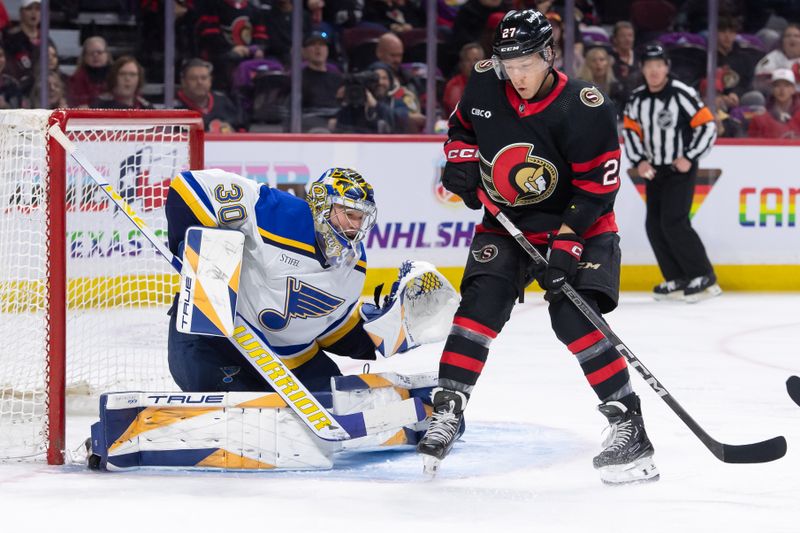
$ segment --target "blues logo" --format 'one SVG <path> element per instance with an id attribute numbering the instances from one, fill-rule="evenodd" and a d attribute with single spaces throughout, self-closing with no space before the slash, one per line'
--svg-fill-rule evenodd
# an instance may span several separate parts
<path id="1" fill-rule="evenodd" d="M 311 285 L 305 283 L 293 277 L 288 277 L 287 282 L 284 310 L 269 309 L 263 310 L 259 315 L 259 322 L 266 328 L 273 331 L 280 331 L 287 327 L 292 318 L 304 319 L 327 316 L 336 310 L 345 300 L 325 292 Z"/>

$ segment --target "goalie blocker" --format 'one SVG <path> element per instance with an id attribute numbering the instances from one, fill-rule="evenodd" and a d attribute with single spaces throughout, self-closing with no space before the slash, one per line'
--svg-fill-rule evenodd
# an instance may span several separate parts
<path id="1" fill-rule="evenodd" d="M 430 393 L 437 380 L 437 372 L 402 376 L 392 373 L 343 376 L 332 378 L 332 393 L 319 393 L 317 398 L 336 414 L 346 414 L 357 411 L 378 412 L 383 419 L 395 419 L 397 426 L 377 434 L 341 442 L 326 441 L 316 437 L 277 394 L 242 392 L 214 393 L 162 392 L 128 392 L 103 394 L 100 401 L 100 420 L 92 426 L 90 467 L 108 470 L 151 469 L 232 470 L 286 470 L 329 469 L 334 466 L 336 452 L 408 446 L 411 450 L 427 427 L 427 421 L 408 424 L 409 420 L 418 420 L 412 412 L 414 403 L 403 401 L 420 397 L 425 403 L 426 414 L 430 414 Z"/>

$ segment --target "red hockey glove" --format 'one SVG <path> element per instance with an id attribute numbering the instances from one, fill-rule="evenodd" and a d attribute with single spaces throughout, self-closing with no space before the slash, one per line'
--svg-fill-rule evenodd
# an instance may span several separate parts
<path id="1" fill-rule="evenodd" d="M 558 291 L 565 283 L 570 282 L 574 279 L 584 246 L 584 240 L 576 234 L 567 233 L 551 236 L 550 243 L 549 263 L 542 280 L 542 288 L 551 291 Z"/>
<path id="2" fill-rule="evenodd" d="M 449 191 L 461 197 L 467 207 L 471 209 L 479 209 L 483 206 L 478 199 L 476 191 L 480 183 L 480 173 L 478 159 L 478 150 L 476 146 L 459 141 L 451 141 L 445 144 L 444 150 L 447 161 L 442 176 L 442 184 Z"/>

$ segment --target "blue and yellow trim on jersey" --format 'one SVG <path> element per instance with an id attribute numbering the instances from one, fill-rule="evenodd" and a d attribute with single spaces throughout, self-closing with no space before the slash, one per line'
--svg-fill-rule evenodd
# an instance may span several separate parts
<path id="1" fill-rule="evenodd" d="M 211 201 L 201 185 L 194 177 L 191 171 L 183 171 L 173 179 L 170 186 L 180 197 L 200 223 L 207 227 L 218 227 L 217 218 Z"/>
<path id="2" fill-rule="evenodd" d="M 362 320 L 360 312 L 361 306 L 361 302 L 356 302 L 350 311 L 327 328 L 325 332 L 317 338 L 318 345 L 324 348 L 329 347 L 340 340 L 354 329 Z"/>
<path id="3" fill-rule="evenodd" d="M 283 191 L 265 186 L 261 186 L 259 193 L 259 198 L 255 207 L 257 225 L 259 234 L 264 242 L 285 250 L 319 260 L 321 256 L 317 249 L 316 242 L 316 236 L 311 211 L 305 200 Z"/>
<path id="4" fill-rule="evenodd" d="M 359 260 L 353 269 L 366 275 L 367 267 L 367 261 L 365 248 L 363 243 L 359 243 L 361 254 Z"/>

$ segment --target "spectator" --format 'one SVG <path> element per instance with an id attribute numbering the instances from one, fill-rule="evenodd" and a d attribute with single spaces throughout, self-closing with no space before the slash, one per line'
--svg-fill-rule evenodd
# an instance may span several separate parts
<path id="1" fill-rule="evenodd" d="M 111 55 L 108 51 L 107 44 L 103 37 L 94 36 L 88 38 L 84 41 L 81 54 L 76 69 L 68 83 L 67 97 L 69 105 L 73 107 L 87 107 L 96 100 L 101 93 L 105 90 L 112 59 Z"/>
<path id="2" fill-rule="evenodd" d="M 21 103 L 21 94 L 19 84 L 16 79 L 4 72 L 6 65 L 6 57 L 4 49 L 0 46 L 0 109 L 15 109 L 20 107 Z"/>
<path id="3" fill-rule="evenodd" d="M 639 60 L 638 55 L 635 50 L 635 31 L 633 25 L 627 21 L 619 21 L 614 26 L 611 37 L 614 74 L 629 92 L 641 83 L 638 66 Z"/>
<path id="4" fill-rule="evenodd" d="M 554 67 L 559 70 L 564 70 L 563 56 L 564 58 L 563 42 L 564 26 L 561 16 L 555 12 L 548 12 L 545 17 L 550 21 L 553 32 L 553 46 L 555 54 Z M 579 34 L 576 29 L 576 42 L 574 44 L 573 72 L 579 72 L 583 61 L 583 43 L 577 37 Z"/>
<path id="5" fill-rule="evenodd" d="M 612 66 L 613 60 L 606 49 L 602 47 L 592 47 L 586 53 L 585 60 L 577 76 L 578 78 L 593 84 L 612 100 L 616 106 L 618 118 L 622 119 L 622 112 L 627 101 L 628 94 L 624 87 L 615 77 Z"/>
<path id="6" fill-rule="evenodd" d="M 769 53 L 759 61 L 755 68 L 755 88 L 767 94 L 770 89 L 769 85 L 771 80 L 772 73 L 777 69 L 790 69 L 795 75 L 796 82 L 800 68 L 800 24 L 796 23 L 789 23 L 782 34 L 779 48 Z"/>
<path id="7" fill-rule="evenodd" d="M 228 133 L 238 131 L 247 131 L 244 127 L 239 109 L 229 97 L 223 93 L 211 90 L 213 66 L 209 62 L 196 58 L 186 61 L 181 70 L 180 85 L 177 96 L 179 102 L 176 107 L 190 109 L 199 112 L 203 118 L 205 131 L 217 133 Z"/>
<path id="8" fill-rule="evenodd" d="M 9 17 L 6 9 L 2 0 L 0 0 L 0 32 L 5 31 L 5 30 L 9 23 Z"/>
<path id="9" fill-rule="evenodd" d="M 226 91 L 230 86 L 232 73 L 240 62 L 247 59 L 263 58 L 267 52 L 268 38 L 264 11 L 253 2 L 246 0 L 198 0 L 195 9 L 198 23 L 196 27 L 199 50 L 202 58 L 211 62 L 218 74 L 214 79 L 215 88 Z"/>
<path id="10" fill-rule="evenodd" d="M 48 72 L 55 72 L 61 79 L 62 84 L 65 89 L 68 83 L 69 77 L 61 71 L 59 54 L 57 49 L 54 44 L 50 43 L 48 46 Z"/>
<path id="11" fill-rule="evenodd" d="M 396 33 L 400 33 L 408 31 L 416 27 L 424 27 L 426 18 L 420 0 L 370 0 L 365 4 L 364 17 L 364 21 L 380 24 L 392 32 Z"/>
<path id="12" fill-rule="evenodd" d="M 503 5 L 505 0 L 468 0 L 459 10 L 453 24 L 453 29 L 450 40 L 444 51 L 446 55 L 443 59 L 442 70 L 446 73 L 454 72 L 457 62 L 456 53 L 466 44 L 480 39 L 490 17 L 493 13 L 506 11 Z"/>
<path id="13" fill-rule="evenodd" d="M 63 80 L 59 73 L 51 70 L 48 74 L 48 102 L 47 109 L 55 109 L 68 107 L 66 97 L 65 85 Z M 40 108 L 40 80 L 38 76 L 35 79 L 32 89 L 28 97 L 28 101 L 25 107 L 32 108 Z"/>
<path id="14" fill-rule="evenodd" d="M 285 65 L 290 64 L 291 59 L 290 57 L 292 45 L 292 28 L 293 6 L 292 0 L 273 0 L 271 9 L 266 16 L 266 26 L 269 37 L 269 54 L 277 58 Z M 311 20 L 309 11 L 303 10 L 302 32 L 306 36 L 311 30 Z"/>
<path id="15" fill-rule="evenodd" d="M 41 19 L 40 0 L 24 0 L 20 3 L 19 14 L 20 18 L 18 26 L 13 28 L 6 33 L 4 41 L 4 47 L 6 51 L 9 74 L 18 80 L 23 93 L 29 92 L 33 84 L 33 68 L 35 60 L 38 56 L 38 49 L 40 41 L 39 28 Z"/>
<path id="16" fill-rule="evenodd" d="M 99 96 L 92 107 L 107 109 L 153 109 L 152 105 L 139 94 L 145 82 L 144 69 L 133 56 L 121 56 L 110 66 L 107 82 L 107 91 Z"/>
<path id="17" fill-rule="evenodd" d="M 800 98 L 797 93 L 794 74 L 790 69 L 780 68 L 774 70 L 771 76 L 772 95 L 768 99 L 765 112 L 752 118 L 749 123 L 748 132 L 749 137 L 768 138 L 791 138 L 800 137 Z"/>
<path id="18" fill-rule="evenodd" d="M 323 19 L 332 23 L 338 27 L 346 28 L 356 26 L 362 21 L 364 9 L 364 0 L 325 0 L 323 7 Z"/>
<path id="19" fill-rule="evenodd" d="M 376 45 L 375 54 L 378 61 L 391 67 L 393 74 L 399 79 L 401 84 L 408 83 L 407 74 L 402 71 L 402 62 L 404 51 L 404 47 L 400 38 L 395 33 L 387 32 L 379 37 Z"/>
<path id="20" fill-rule="evenodd" d="M 717 66 L 723 68 L 723 77 L 726 78 L 724 85 L 728 90 L 737 96 L 735 103 L 730 107 L 735 107 L 738 103 L 738 97 L 752 89 L 753 74 L 759 57 L 743 49 L 735 39 L 740 28 L 739 23 L 734 18 L 721 18 L 718 25 L 717 34 Z"/>
<path id="21" fill-rule="evenodd" d="M 327 63 L 329 52 L 328 42 L 325 34 L 318 32 L 313 32 L 303 42 L 303 57 L 307 64 L 303 71 L 302 84 L 303 130 L 316 129 L 326 129 L 330 118 L 334 115 L 339 106 L 335 96 L 343 83 L 343 79 L 340 73 L 330 70 Z"/>
<path id="22" fill-rule="evenodd" d="M 164 30 L 165 0 L 138 0 L 139 8 L 137 14 L 139 48 L 136 54 L 146 71 L 153 73 L 164 73 Z M 174 22 L 175 58 L 176 66 L 188 59 L 197 56 L 197 48 L 195 30 L 197 23 L 193 0 L 169 0 L 173 2 Z"/>
<path id="23" fill-rule="evenodd" d="M 386 104 L 392 112 L 392 128 L 395 133 L 420 133 L 425 125 L 425 115 L 421 113 L 421 109 L 418 97 L 397 79 L 391 66 L 379 62 L 374 64 L 370 67 L 378 76 L 374 94 L 378 101 Z"/>
<path id="24" fill-rule="evenodd" d="M 459 72 L 448 81 L 444 90 L 443 105 L 446 115 L 450 115 L 454 110 L 462 95 L 468 79 L 475 65 L 478 61 L 483 60 L 485 56 L 483 48 L 480 44 L 474 42 L 465 44 L 461 49 L 459 55 Z"/>
<path id="25" fill-rule="evenodd" d="M 415 76 L 409 71 L 405 70 L 402 66 L 402 61 L 404 53 L 404 47 L 402 42 L 398 36 L 388 31 L 379 37 L 376 47 L 376 56 L 379 62 L 388 65 L 391 69 L 393 75 L 399 84 L 405 87 L 412 92 L 417 100 L 416 104 L 411 104 L 419 109 L 420 106 L 418 96 L 424 92 L 425 84 L 424 79 Z"/>
<path id="26" fill-rule="evenodd" d="M 377 100 L 370 89 L 365 86 L 370 85 L 374 88 L 376 76 L 359 73 L 345 83 L 338 91 L 337 97 L 341 99 L 341 106 L 336 116 L 331 122 L 331 129 L 338 133 L 392 133 L 392 113 L 386 104 Z"/>
<path id="27" fill-rule="evenodd" d="M 728 112 L 722 110 L 718 110 L 716 119 L 719 133 L 721 137 L 734 138 L 748 137 L 748 126 L 753 117 L 761 114 L 765 112 L 766 100 L 763 94 L 755 90 L 745 93 L 741 96 L 739 105 Z"/>

